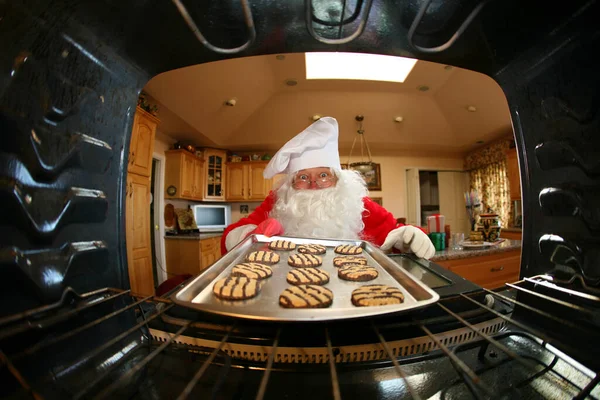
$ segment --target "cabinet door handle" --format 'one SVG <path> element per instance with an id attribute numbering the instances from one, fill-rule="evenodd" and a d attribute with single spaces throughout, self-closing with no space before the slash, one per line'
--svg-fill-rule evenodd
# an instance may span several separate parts
<path id="1" fill-rule="evenodd" d="M 244 196 L 244 188 L 242 188 L 241 191 L 241 195 Z"/>
<path id="2" fill-rule="evenodd" d="M 132 197 L 133 193 L 132 183 L 130 183 L 129 188 L 129 196 Z"/>
<path id="3" fill-rule="evenodd" d="M 133 164 L 135 160 L 135 152 L 132 152 L 131 155 L 130 163 Z"/>
<path id="4" fill-rule="evenodd" d="M 251 197 L 252 196 L 250 187 L 248 191 L 248 196 Z"/>
<path id="5" fill-rule="evenodd" d="M 498 267 L 493 267 L 489 270 L 492 272 L 498 272 L 504 270 L 504 266 L 500 266 Z"/>

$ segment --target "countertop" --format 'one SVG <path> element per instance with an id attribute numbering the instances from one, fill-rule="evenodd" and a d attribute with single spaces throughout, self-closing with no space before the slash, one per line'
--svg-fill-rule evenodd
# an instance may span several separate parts
<path id="1" fill-rule="evenodd" d="M 501 229 L 503 230 L 501 231 L 514 232 L 522 232 L 522 228 L 518 227 L 506 227 Z"/>
<path id="2" fill-rule="evenodd" d="M 223 232 L 201 232 L 199 233 L 189 233 L 174 235 L 165 235 L 164 238 L 166 239 L 189 240 L 200 240 L 223 236 Z"/>
<path id="3" fill-rule="evenodd" d="M 485 256 L 513 250 L 521 249 L 521 240 L 514 240 L 506 239 L 502 242 L 483 249 L 459 250 L 446 249 L 441 251 L 437 251 L 430 260 L 434 262 L 459 259 L 482 256 Z"/>

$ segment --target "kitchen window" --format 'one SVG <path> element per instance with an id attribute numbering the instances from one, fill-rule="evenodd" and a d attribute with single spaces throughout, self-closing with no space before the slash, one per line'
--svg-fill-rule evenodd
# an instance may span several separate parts
<path id="1" fill-rule="evenodd" d="M 471 189 L 478 192 L 482 205 L 481 212 L 485 213 L 490 210 L 499 215 L 503 227 L 509 226 L 511 209 L 510 188 L 507 171 L 506 152 L 513 138 L 498 141 L 486 147 L 478 149 L 467 156 L 465 163 L 465 167 L 470 173 L 470 183 Z"/>

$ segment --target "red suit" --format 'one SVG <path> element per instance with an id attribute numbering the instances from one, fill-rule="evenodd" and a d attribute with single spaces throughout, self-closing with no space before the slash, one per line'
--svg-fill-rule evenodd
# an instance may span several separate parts
<path id="1" fill-rule="evenodd" d="M 363 201 L 365 209 L 362 214 L 362 218 L 364 223 L 364 228 L 360 235 L 361 240 L 368 241 L 378 246 L 381 246 L 389 232 L 394 229 L 403 225 L 396 222 L 394 216 L 384 208 L 371 200 L 370 198 L 364 196 Z M 276 192 L 271 191 L 268 197 L 247 217 L 241 219 L 237 222 L 228 226 L 225 230 L 221 240 L 221 250 L 222 254 L 226 254 L 225 240 L 230 231 L 241 226 L 250 224 L 257 225 L 267 219 L 276 201 Z"/>

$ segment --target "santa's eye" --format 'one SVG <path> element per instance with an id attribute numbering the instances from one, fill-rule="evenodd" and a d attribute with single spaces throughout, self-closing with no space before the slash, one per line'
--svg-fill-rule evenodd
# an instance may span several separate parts
<path id="1" fill-rule="evenodd" d="M 328 177 L 330 176 L 329 173 L 325 172 L 321 172 L 319 176 L 322 179 L 330 178 Z"/>
<path id="2" fill-rule="evenodd" d="M 308 181 L 309 180 L 309 176 L 306 174 L 302 174 L 297 176 L 297 179 L 304 181 Z"/>

